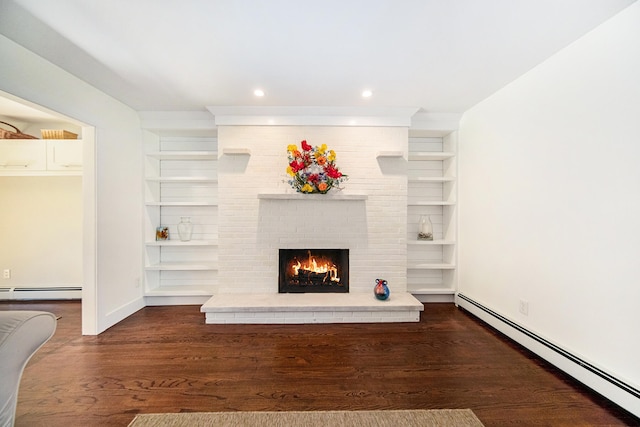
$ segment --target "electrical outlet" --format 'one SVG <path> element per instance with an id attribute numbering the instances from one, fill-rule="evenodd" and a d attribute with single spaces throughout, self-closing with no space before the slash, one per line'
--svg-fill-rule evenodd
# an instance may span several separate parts
<path id="1" fill-rule="evenodd" d="M 4 269 L 3 274 L 3 278 L 6 279 L 10 279 L 11 277 L 11 270 L 9 269 Z"/>
<path id="2" fill-rule="evenodd" d="M 528 301 L 522 300 L 520 300 L 519 303 L 519 312 L 527 317 L 529 309 L 529 305 Z"/>

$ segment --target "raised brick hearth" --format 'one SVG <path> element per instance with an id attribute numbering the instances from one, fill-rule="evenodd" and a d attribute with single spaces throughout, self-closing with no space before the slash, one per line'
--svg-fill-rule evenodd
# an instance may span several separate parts
<path id="1" fill-rule="evenodd" d="M 425 306 L 408 293 L 395 294 L 387 301 L 376 300 L 372 292 L 368 294 L 355 293 L 345 294 L 245 294 L 225 295 L 219 298 L 214 297 L 201 307 L 201 311 L 205 313 L 206 323 L 211 324 L 292 324 L 315 323 L 367 323 L 390 322 L 417 322 Z"/>

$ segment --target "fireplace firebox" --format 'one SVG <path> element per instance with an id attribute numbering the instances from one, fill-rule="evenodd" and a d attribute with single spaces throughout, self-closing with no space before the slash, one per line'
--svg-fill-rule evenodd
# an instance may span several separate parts
<path id="1" fill-rule="evenodd" d="M 349 293 L 349 249 L 279 249 L 279 293 Z"/>

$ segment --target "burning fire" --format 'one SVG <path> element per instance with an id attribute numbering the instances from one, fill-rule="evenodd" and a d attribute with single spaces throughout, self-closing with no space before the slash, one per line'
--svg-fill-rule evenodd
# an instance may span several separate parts
<path id="1" fill-rule="evenodd" d="M 299 260 L 295 259 L 296 263 L 291 266 L 294 276 L 298 276 L 300 271 L 301 270 L 307 274 L 312 273 L 318 275 L 325 275 L 323 282 L 327 282 L 327 279 L 333 282 L 340 282 L 336 265 L 328 261 L 318 263 L 315 257 L 308 251 L 308 261 L 303 265 Z"/>

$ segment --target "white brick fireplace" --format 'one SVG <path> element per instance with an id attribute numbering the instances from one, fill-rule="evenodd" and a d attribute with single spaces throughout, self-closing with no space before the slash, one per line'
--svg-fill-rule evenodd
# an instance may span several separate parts
<path id="1" fill-rule="evenodd" d="M 218 293 L 203 306 L 207 323 L 293 323 L 340 322 L 417 321 L 423 304 L 407 293 L 407 176 L 402 172 L 403 158 L 394 159 L 395 165 L 379 161 L 378 153 L 383 152 L 407 152 L 408 128 L 400 126 L 373 127 L 341 126 L 284 126 L 218 125 L 218 190 L 219 278 Z M 349 294 L 278 294 L 278 250 L 299 248 L 350 249 Z M 344 190 L 332 189 L 327 195 L 305 195 L 297 193 L 287 183 L 287 145 L 298 144 L 304 139 L 312 146 L 325 144 L 337 154 L 336 164 L 350 179 L 343 184 Z M 387 279 L 391 292 L 390 300 L 382 302 L 375 299 L 373 289 L 376 277 Z"/>

